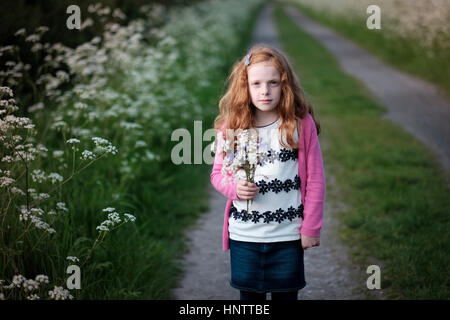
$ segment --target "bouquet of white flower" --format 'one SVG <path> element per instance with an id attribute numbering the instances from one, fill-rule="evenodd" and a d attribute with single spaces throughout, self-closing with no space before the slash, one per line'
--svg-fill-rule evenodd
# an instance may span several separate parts
<path id="1" fill-rule="evenodd" d="M 221 184 L 226 185 L 230 180 L 228 174 L 231 174 L 236 182 L 238 179 L 238 173 L 242 168 L 245 172 L 247 182 L 254 182 L 254 177 L 257 163 L 260 159 L 259 147 L 260 143 L 260 138 L 256 129 L 240 129 L 235 132 L 232 130 L 227 130 L 227 138 L 231 136 L 228 133 L 232 132 L 233 134 L 230 139 L 224 139 L 222 135 L 218 134 L 218 139 L 222 139 L 221 150 L 217 150 L 217 152 L 224 152 L 224 157 L 222 169 L 222 173 L 224 177 Z M 249 200 L 247 200 L 247 214 L 249 209 Z"/>

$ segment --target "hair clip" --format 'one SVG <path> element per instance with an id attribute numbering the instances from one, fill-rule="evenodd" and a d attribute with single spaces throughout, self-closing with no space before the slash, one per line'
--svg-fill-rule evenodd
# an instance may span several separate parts
<path id="1" fill-rule="evenodd" d="M 249 59 L 251 58 L 252 54 L 248 54 L 246 59 L 245 64 L 247 67 L 250 63 L 250 60 Z"/>

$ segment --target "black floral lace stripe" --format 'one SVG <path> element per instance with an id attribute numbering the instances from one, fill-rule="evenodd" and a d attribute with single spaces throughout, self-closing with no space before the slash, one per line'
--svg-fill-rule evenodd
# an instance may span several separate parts
<path id="1" fill-rule="evenodd" d="M 268 182 L 264 180 L 259 181 L 255 183 L 259 188 L 259 193 L 264 194 L 269 192 L 270 191 L 274 191 L 272 192 L 278 193 L 284 190 L 285 192 L 289 192 L 291 190 L 299 190 L 300 188 L 300 179 L 298 175 L 296 175 L 294 179 L 295 180 L 289 179 L 285 180 L 284 182 L 276 178 Z"/>
<path id="2" fill-rule="evenodd" d="M 261 166 L 265 163 L 267 162 L 272 163 L 277 159 L 282 162 L 286 162 L 290 160 L 294 160 L 298 159 L 298 149 L 291 149 L 281 148 L 279 152 L 275 151 L 274 149 L 270 148 L 268 151 L 261 154 L 261 158 L 259 162 L 257 164 Z"/>
<path id="3" fill-rule="evenodd" d="M 296 210 L 292 205 L 286 211 L 280 208 L 275 211 L 266 211 L 262 213 L 254 210 L 249 213 L 245 210 L 238 211 L 236 207 L 232 205 L 229 213 L 235 220 L 250 221 L 254 222 L 255 224 L 261 221 L 263 223 L 269 223 L 273 221 L 280 223 L 286 220 L 291 221 L 297 217 L 301 217 L 303 220 L 303 211 L 304 207 L 301 203 Z"/>

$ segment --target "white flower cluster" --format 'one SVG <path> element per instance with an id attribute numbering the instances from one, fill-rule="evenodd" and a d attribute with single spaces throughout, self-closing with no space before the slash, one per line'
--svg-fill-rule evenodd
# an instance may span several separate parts
<path id="1" fill-rule="evenodd" d="M 18 275 L 14 275 L 12 280 L 9 285 L 3 285 L 4 280 L 0 280 L 0 300 L 5 300 L 5 294 L 1 291 L 6 290 L 12 290 L 16 288 L 20 290 L 21 289 L 26 296 L 26 300 L 36 300 L 40 299 L 39 295 L 35 292 L 40 289 L 40 284 L 48 284 L 49 280 L 48 276 L 44 275 L 37 275 L 34 280 L 32 279 L 27 279 L 23 275 L 19 274 Z"/>
<path id="2" fill-rule="evenodd" d="M 96 229 L 100 231 L 104 231 L 108 232 L 109 231 L 113 229 L 111 228 L 118 226 L 122 221 L 122 220 L 119 214 L 115 210 L 117 209 L 110 207 L 103 209 L 103 212 L 109 212 L 108 215 L 108 219 L 102 222 Z M 124 217 L 123 223 L 129 222 L 127 221 L 135 222 L 136 218 L 132 215 L 127 213 L 123 213 Z"/>
<path id="3" fill-rule="evenodd" d="M 92 139 L 96 147 L 96 151 L 101 152 L 114 154 L 115 155 L 118 151 L 118 149 L 114 146 L 107 140 L 103 138 L 97 137 L 93 137 Z"/>
<path id="4" fill-rule="evenodd" d="M 72 145 L 72 150 L 77 151 L 78 151 L 78 147 L 77 146 L 80 142 L 80 140 L 76 138 L 72 138 L 68 140 L 67 139 L 66 144 L 68 144 Z M 60 123 L 62 125 L 63 125 L 61 121 Z"/>
<path id="5" fill-rule="evenodd" d="M 43 156 L 47 149 L 42 145 L 35 146 L 31 143 L 26 143 L 33 140 L 35 134 L 34 130 L 28 130 L 34 128 L 34 125 L 30 119 L 25 117 L 17 117 L 12 113 L 18 110 L 18 106 L 15 105 L 14 99 L 5 99 L 4 94 L 11 96 L 13 95 L 12 90 L 8 87 L 0 87 L 0 117 L 0 142 L 3 148 L 2 156 L 0 161 L 6 163 L 25 162 L 29 163 L 35 159 L 37 155 L 42 154 Z M 5 186 L 11 184 L 10 180 L 7 179 L 1 183 Z M 23 133 L 27 141 L 19 134 L 17 133 Z"/>
<path id="6" fill-rule="evenodd" d="M 95 157 L 94 153 L 88 150 L 84 150 L 82 153 L 81 158 L 83 160 L 91 160 L 95 159 Z"/>
<path id="7" fill-rule="evenodd" d="M 222 168 L 222 174 L 224 177 L 221 184 L 225 185 L 229 182 L 232 182 L 232 177 L 236 182 L 238 179 L 238 173 L 240 170 L 244 170 L 246 174 L 246 178 L 249 182 L 253 179 L 257 164 L 261 156 L 259 153 L 259 140 L 258 132 L 254 129 L 241 130 L 227 130 L 227 138 L 223 138 L 223 135 L 219 133 L 217 138 L 219 139 L 217 152 L 225 153 Z M 233 133 L 230 138 L 230 132 Z"/>
<path id="8" fill-rule="evenodd" d="M 14 97 L 13 92 L 10 88 L 5 86 L 1 86 L 0 89 L 0 94 L 5 94 L 11 97 Z"/>
<path id="9" fill-rule="evenodd" d="M 51 228 L 49 224 L 43 221 L 38 217 L 34 215 L 29 215 L 30 218 L 32 223 L 34 224 L 36 228 L 45 230 L 49 233 L 55 233 L 56 231 L 55 229 Z"/>
<path id="10" fill-rule="evenodd" d="M 46 175 L 45 172 L 39 169 L 36 169 L 31 172 L 31 177 L 33 181 L 33 182 L 42 183 L 50 179 L 52 183 L 53 184 L 59 181 L 59 182 L 63 181 L 63 177 L 57 173 L 53 172 L 49 173 L 51 174 Z"/>
<path id="11" fill-rule="evenodd" d="M 33 181 L 34 182 L 43 183 L 46 179 L 45 173 L 41 170 L 37 169 L 38 170 L 33 170 L 31 173 L 31 177 Z"/>
<path id="12" fill-rule="evenodd" d="M 20 188 L 14 187 L 12 187 L 11 190 L 12 193 L 17 194 L 24 196 L 26 195 L 24 191 L 23 192 Z"/>
<path id="13" fill-rule="evenodd" d="M 56 230 L 50 227 L 50 225 L 42 220 L 39 216 L 43 216 L 44 212 L 41 208 L 31 208 L 28 211 L 25 205 L 21 205 L 20 210 L 19 221 L 26 221 L 30 220 L 36 228 L 45 230 L 51 234 L 56 232 Z M 64 202 L 57 202 L 57 209 L 61 211 L 68 211 Z M 47 194 L 40 194 L 39 197 L 34 196 L 33 199 L 43 199 L 47 198 Z M 46 214 L 51 215 L 56 215 L 56 212 L 53 210 L 51 210 Z M 34 191 L 34 189 L 29 189 L 29 191 Z"/>
<path id="14" fill-rule="evenodd" d="M 55 286 L 53 290 L 47 292 L 49 293 L 50 299 L 58 300 L 62 300 L 73 299 L 73 297 L 68 290 L 60 286 Z"/>
<path id="15" fill-rule="evenodd" d="M 76 144 L 80 143 L 80 140 L 75 138 L 72 138 L 68 140 L 65 142 L 68 144 Z"/>
<path id="16" fill-rule="evenodd" d="M 58 181 L 60 182 L 63 181 L 63 177 L 57 173 L 51 172 L 53 173 L 51 173 L 46 177 L 51 180 L 52 184 L 53 184 Z"/>
<path id="17" fill-rule="evenodd" d="M 57 204 L 56 205 L 58 210 L 64 211 L 68 211 L 68 210 L 65 203 L 63 202 L 57 202 Z"/>
<path id="18" fill-rule="evenodd" d="M 14 179 L 6 176 L 2 176 L 1 178 L 0 176 L 0 188 L 5 188 L 11 185 L 15 180 L 16 179 Z"/>

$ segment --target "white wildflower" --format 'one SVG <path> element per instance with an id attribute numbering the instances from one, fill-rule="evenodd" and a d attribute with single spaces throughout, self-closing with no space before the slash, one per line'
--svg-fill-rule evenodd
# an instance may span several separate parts
<path id="1" fill-rule="evenodd" d="M 37 52 L 43 49 L 43 45 L 40 43 L 36 43 L 32 46 L 31 51 L 33 52 Z"/>
<path id="2" fill-rule="evenodd" d="M 69 211 L 68 210 L 65 203 L 63 202 L 59 202 L 56 204 L 57 208 L 57 209 L 65 211 Z"/>
<path id="3" fill-rule="evenodd" d="M 22 196 L 26 195 L 25 192 L 24 192 L 20 189 L 16 187 L 12 187 L 11 190 L 12 193 L 17 194 L 24 195 Z"/>
<path id="4" fill-rule="evenodd" d="M 77 109 L 81 110 L 86 109 L 87 109 L 87 104 L 86 104 L 82 102 L 77 102 L 74 104 L 74 108 Z"/>
<path id="5" fill-rule="evenodd" d="M 64 151 L 60 150 L 55 150 L 53 151 L 53 155 L 56 159 L 57 158 L 61 157 L 64 153 Z"/>
<path id="6" fill-rule="evenodd" d="M 39 196 L 38 194 L 37 199 L 41 200 L 45 200 L 51 197 L 50 196 L 50 195 L 46 193 L 39 193 Z"/>
<path id="7" fill-rule="evenodd" d="M 54 289 L 48 292 L 50 299 L 59 300 L 73 299 L 73 297 L 68 290 L 64 289 L 64 288 L 59 286 L 55 286 Z"/>
<path id="8" fill-rule="evenodd" d="M 0 188 L 5 188 L 12 184 L 15 180 L 11 178 L 3 176 L 1 177 L 0 178 Z"/>
<path id="9" fill-rule="evenodd" d="M 29 216 L 31 221 L 35 226 L 36 228 L 45 230 L 50 233 L 55 233 L 56 231 L 52 228 L 50 228 L 49 224 L 43 221 L 39 218 L 35 216 L 31 215 Z"/>
<path id="10" fill-rule="evenodd" d="M 98 226 L 97 225 L 96 230 L 103 231 L 109 231 L 109 228 L 105 225 L 102 224 Z"/>
<path id="11" fill-rule="evenodd" d="M 41 155 L 45 157 L 47 156 L 48 149 L 42 144 L 40 143 L 38 143 L 36 147 L 37 151 L 40 152 Z"/>
<path id="12" fill-rule="evenodd" d="M 146 159 L 151 161 L 154 160 L 158 160 L 158 161 L 160 160 L 160 156 L 159 155 L 155 155 L 154 153 L 148 150 L 147 149 L 145 153 Z"/>
<path id="13" fill-rule="evenodd" d="M 142 126 L 141 125 L 137 123 L 133 123 L 124 121 L 121 121 L 120 126 L 125 129 L 135 129 L 142 128 Z"/>
<path id="14" fill-rule="evenodd" d="M 57 173 L 56 173 L 53 172 L 49 174 L 47 178 L 51 180 L 52 184 L 53 184 L 58 181 L 60 182 L 63 181 L 63 177 Z"/>
<path id="15" fill-rule="evenodd" d="M 21 287 L 22 283 L 27 279 L 25 277 L 19 274 L 20 275 L 15 275 L 13 276 L 12 285 L 13 283 L 15 287 Z"/>
<path id="16" fill-rule="evenodd" d="M 44 212 L 42 209 L 38 208 L 32 208 L 31 207 L 30 212 L 35 215 L 40 215 L 41 217 Z"/>
<path id="17" fill-rule="evenodd" d="M 125 218 L 125 222 L 132 221 L 130 222 L 135 222 L 136 219 L 135 216 L 132 215 L 127 213 L 124 213 Z"/>
<path id="18" fill-rule="evenodd" d="M 45 26 L 39 26 L 36 30 L 37 32 L 42 34 L 43 33 L 47 32 L 49 29 L 49 27 Z"/>
<path id="19" fill-rule="evenodd" d="M 35 277 L 35 281 L 39 283 L 49 283 L 49 279 L 48 276 L 44 275 L 38 275 Z"/>
<path id="20" fill-rule="evenodd" d="M 79 140 L 75 138 L 72 138 L 68 140 L 67 139 L 66 143 L 71 144 L 80 143 L 80 140 Z"/>
<path id="21" fill-rule="evenodd" d="M 43 171 L 39 169 L 36 169 L 32 171 L 31 175 L 33 182 L 36 182 L 41 183 L 45 181 L 46 181 L 47 177 L 46 177 L 44 172 Z"/>
<path id="22" fill-rule="evenodd" d="M 103 138 L 97 137 L 93 137 L 92 139 L 94 143 L 96 146 L 96 150 L 100 152 L 110 153 L 115 154 L 118 152 L 118 149 L 114 146 L 107 140 Z"/>
<path id="23" fill-rule="evenodd" d="M 37 34 L 32 34 L 28 36 L 25 40 L 25 41 L 30 42 L 36 42 L 40 40 L 40 36 Z"/>
<path id="24" fill-rule="evenodd" d="M 53 123 L 51 127 L 52 129 L 67 128 L 67 124 L 66 122 L 62 120 L 58 120 Z"/>
<path id="25" fill-rule="evenodd" d="M 37 290 L 39 287 L 39 283 L 31 279 L 27 280 L 25 280 L 22 285 L 23 287 L 25 292 L 29 292 L 35 290 Z"/>
<path id="26" fill-rule="evenodd" d="M 138 140 L 137 142 L 136 140 L 135 146 L 136 148 L 141 147 L 146 147 L 147 145 L 147 143 L 146 142 L 142 140 Z"/>
<path id="27" fill-rule="evenodd" d="M 25 28 L 20 28 L 22 29 L 17 30 L 14 35 L 17 36 L 21 36 L 25 35 L 26 31 Z"/>
<path id="28" fill-rule="evenodd" d="M 14 158 L 8 155 L 9 156 L 4 156 L 1 160 L 2 162 L 6 162 L 9 163 L 14 162 Z"/>
<path id="29" fill-rule="evenodd" d="M 120 217 L 118 213 L 115 212 L 113 213 L 108 214 L 108 219 L 114 223 L 115 224 L 117 224 L 121 222 L 121 221 Z"/>
<path id="30" fill-rule="evenodd" d="M 10 87 L 3 86 L 1 87 L 0 88 L 0 94 L 1 94 L 5 93 L 11 97 L 13 97 L 13 93 L 12 89 L 8 88 Z"/>
<path id="31" fill-rule="evenodd" d="M 104 209 L 103 208 L 103 212 L 109 212 L 108 217 L 108 219 L 102 222 L 96 229 L 100 231 L 110 231 L 110 227 L 113 227 L 122 222 L 122 220 L 120 217 L 119 213 L 115 212 L 115 208 L 109 207 Z M 126 213 L 123 215 L 125 216 L 124 221 L 125 223 L 130 221 L 134 222 L 136 218 L 133 215 Z"/>
<path id="32" fill-rule="evenodd" d="M 95 159 L 95 157 L 94 153 L 88 150 L 84 150 L 82 153 L 80 158 L 83 160 L 91 160 Z"/>

